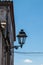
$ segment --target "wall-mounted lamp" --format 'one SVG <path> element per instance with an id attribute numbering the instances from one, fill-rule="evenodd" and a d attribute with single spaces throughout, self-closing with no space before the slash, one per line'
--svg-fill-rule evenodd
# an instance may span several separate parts
<path id="1" fill-rule="evenodd" d="M 22 47 L 25 42 L 27 36 L 23 29 L 21 29 L 21 30 L 17 36 L 19 44 L 20 44 L 21 48 L 22 48 Z"/>
<path id="2" fill-rule="evenodd" d="M 27 36 L 23 29 L 22 28 L 17 36 L 18 40 L 18 43 L 21 45 L 17 46 L 19 45 L 11 47 L 11 50 L 13 48 L 18 49 L 20 46 L 22 49 L 23 44 L 24 44 L 27 37 Z"/>

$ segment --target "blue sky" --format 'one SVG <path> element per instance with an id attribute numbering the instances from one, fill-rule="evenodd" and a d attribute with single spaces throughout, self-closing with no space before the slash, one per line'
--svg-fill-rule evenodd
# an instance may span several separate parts
<path id="1" fill-rule="evenodd" d="M 26 52 L 35 52 L 33 51 L 38 52 L 43 52 L 43 0 L 15 0 L 13 1 L 14 7 L 14 14 L 15 18 L 16 30 L 16 35 L 19 33 L 20 29 L 24 29 L 24 30 L 26 33 L 28 37 L 27 36 L 26 42 L 23 46 L 22 50 L 20 47 L 17 51 L 16 49 L 15 51 Z M 15 58 L 14 63 L 16 65 L 21 65 L 19 64 L 24 65 L 43 65 L 43 55 L 35 55 L 37 54 L 33 55 L 28 55 L 18 54 L 14 53 L 14 60 Z M 18 44 L 17 38 L 16 41 L 14 44 Z"/>

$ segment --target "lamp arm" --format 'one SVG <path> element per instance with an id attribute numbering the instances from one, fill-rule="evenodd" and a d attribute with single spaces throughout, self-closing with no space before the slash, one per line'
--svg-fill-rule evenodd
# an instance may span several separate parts
<path id="1" fill-rule="evenodd" d="M 15 48 L 16 49 L 17 49 L 21 46 L 12 46 L 11 49 Z"/>

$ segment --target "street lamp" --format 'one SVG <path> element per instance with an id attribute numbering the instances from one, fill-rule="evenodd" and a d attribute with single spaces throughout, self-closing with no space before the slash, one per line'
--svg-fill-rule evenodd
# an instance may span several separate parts
<path id="1" fill-rule="evenodd" d="M 19 43 L 21 48 L 22 48 L 22 47 L 25 42 L 27 36 L 23 29 L 21 29 L 21 30 L 17 36 L 18 40 Z"/>
<path id="2" fill-rule="evenodd" d="M 23 44 L 24 44 L 27 37 L 27 36 L 23 29 L 21 29 L 19 33 L 16 37 L 18 38 L 18 43 L 21 45 L 17 46 L 19 45 L 11 47 L 11 50 L 13 48 L 18 49 L 20 46 L 22 49 Z"/>

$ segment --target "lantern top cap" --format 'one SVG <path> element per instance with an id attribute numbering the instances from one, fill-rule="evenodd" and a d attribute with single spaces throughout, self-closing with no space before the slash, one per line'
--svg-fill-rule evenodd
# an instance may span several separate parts
<path id="1" fill-rule="evenodd" d="M 27 36 L 23 29 L 21 29 L 21 30 L 17 36 L 18 37 L 27 37 Z"/>

